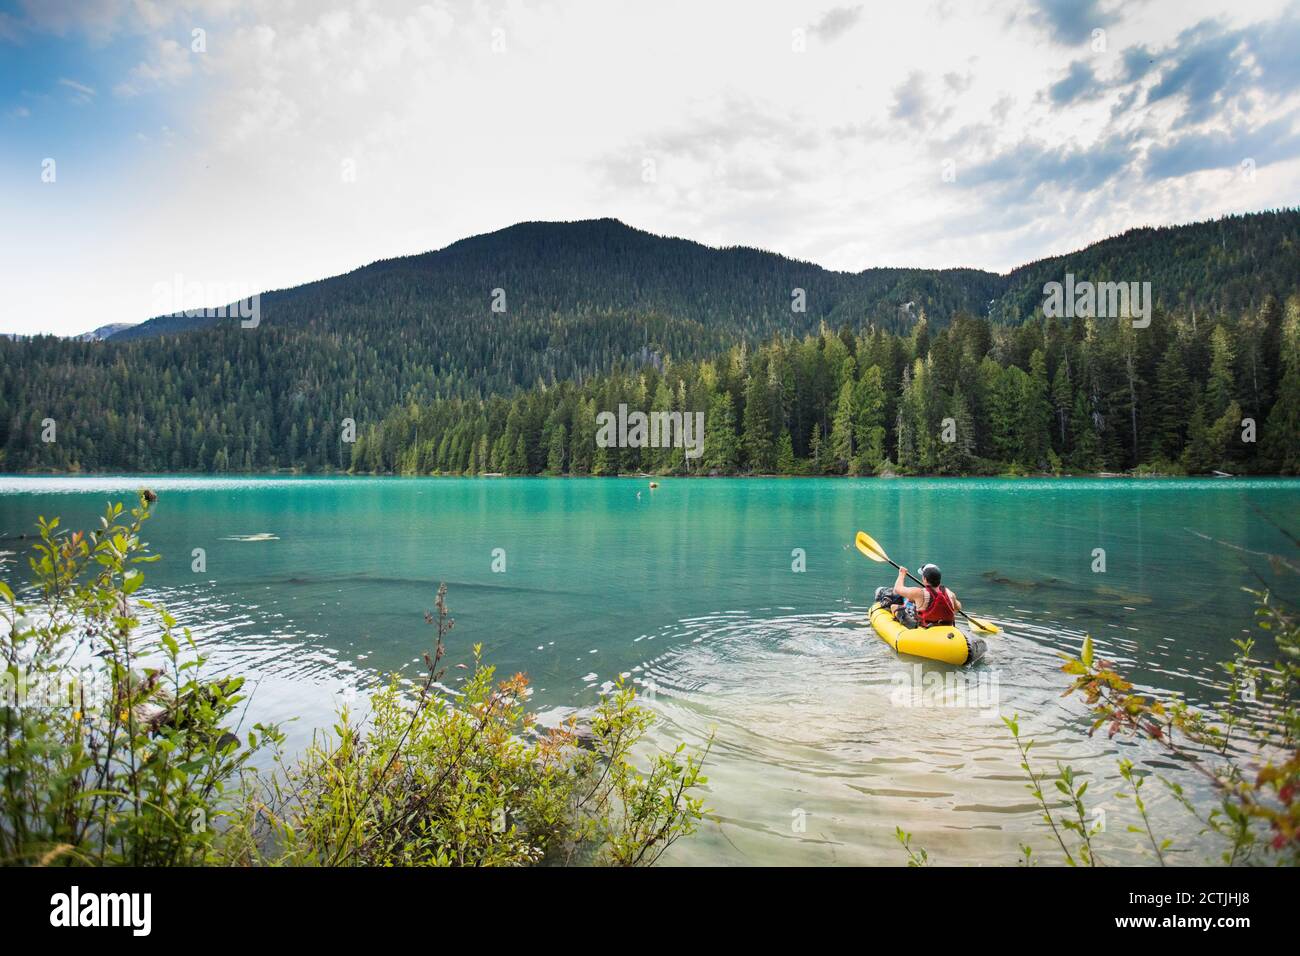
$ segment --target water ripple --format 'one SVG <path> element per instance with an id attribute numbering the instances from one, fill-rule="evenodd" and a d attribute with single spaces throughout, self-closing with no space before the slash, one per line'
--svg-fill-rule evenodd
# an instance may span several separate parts
<path id="1" fill-rule="evenodd" d="M 1097 841 L 1099 854 L 1109 862 L 1151 863 L 1136 840 L 1130 839 L 1127 803 L 1117 799 L 1116 759 L 1122 755 L 1156 770 L 1157 753 L 1147 745 L 1087 736 L 1088 714 L 1074 698 L 1062 699 L 1061 656 L 1078 650 L 1084 634 L 1059 623 L 1002 619 L 1007 631 L 993 639 L 987 659 L 967 670 L 895 655 L 866 624 L 866 608 L 847 606 L 827 614 L 748 614 L 731 611 L 680 621 L 657 634 L 671 649 L 644 664 L 636 680 L 661 717 L 653 735 L 661 745 L 684 739 L 698 746 L 713 733 L 707 802 L 716 817 L 697 838 L 678 844 L 670 858 L 677 863 L 897 864 L 906 860 L 893 832 L 900 825 L 941 864 L 1015 863 L 1023 841 L 1050 858 L 1053 842 L 1025 785 L 1017 749 L 1001 717 L 1018 714 L 1023 736 L 1034 738 L 1033 762 L 1041 772 L 1067 762 L 1090 785 L 1088 806 L 1105 808 L 1108 827 Z M 1163 792 L 1147 787 L 1151 814 L 1180 842 L 1192 840 L 1195 831 Z M 1133 641 L 1104 635 L 1096 641 L 1097 653 L 1121 667 L 1133 661 Z M 927 695 L 920 690 L 947 679 L 946 692 Z"/>

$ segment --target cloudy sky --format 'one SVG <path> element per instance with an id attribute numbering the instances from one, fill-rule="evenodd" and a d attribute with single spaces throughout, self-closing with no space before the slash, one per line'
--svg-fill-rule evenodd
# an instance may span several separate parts
<path id="1" fill-rule="evenodd" d="M 367 0 L 2 0 L 0 18 L 0 331 L 72 333 L 152 316 L 159 282 L 231 283 L 258 290 L 291 285 L 525 220 L 617 217 L 636 227 L 722 245 L 754 245 L 848 271 L 883 265 L 1010 267 L 1130 228 L 1298 204 L 1300 186 L 1300 0 L 1069 0 L 811 3 L 701 0 L 506 2 Z"/>

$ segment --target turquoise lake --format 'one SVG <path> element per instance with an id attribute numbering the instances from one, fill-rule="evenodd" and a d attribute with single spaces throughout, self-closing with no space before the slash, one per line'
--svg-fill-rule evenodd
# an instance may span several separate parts
<path id="1" fill-rule="evenodd" d="M 549 719 L 588 705 L 622 673 L 643 688 L 659 717 L 650 746 L 715 737 L 707 768 L 711 823 L 671 852 L 669 863 L 897 864 L 906 861 L 893 830 L 902 825 L 938 864 L 1013 864 L 1023 841 L 1050 859 L 1052 841 L 1024 785 L 1015 747 L 999 715 L 1018 714 L 1041 770 L 1066 761 L 1090 780 L 1089 801 L 1107 814 L 1097 850 L 1107 862 L 1152 863 L 1141 839 L 1125 832 L 1132 809 L 1117 796 L 1116 758 L 1127 755 L 1146 770 L 1176 777 L 1183 772 L 1149 746 L 1088 736 L 1085 706 L 1061 695 L 1060 654 L 1077 652 L 1085 633 L 1140 686 L 1212 705 L 1227 693 L 1220 662 L 1253 619 L 1249 588 L 1269 581 L 1285 599 L 1300 601 L 1300 577 L 1278 577 L 1268 555 L 1295 556 L 1279 525 L 1294 533 L 1300 513 L 1300 482 L 1277 480 L 883 480 L 787 479 L 681 480 L 587 479 L 224 478 L 131 476 L 83 478 L 0 477 L 0 547 L 12 583 L 37 514 L 62 516 L 64 527 L 89 527 L 108 500 L 128 499 L 146 485 L 160 495 L 145 537 L 164 559 L 148 567 L 145 591 L 191 628 L 218 671 L 244 674 L 254 690 L 247 718 L 286 721 L 292 747 L 329 724 L 335 706 L 363 696 L 393 670 L 415 676 L 432 637 L 423 617 L 443 581 L 454 618 L 446 682 L 453 690 L 476 642 L 501 672 L 530 675 L 535 708 Z M 907 567 L 935 561 L 968 609 L 1003 624 L 984 661 L 968 671 L 896 657 L 865 622 L 874 587 L 893 582 L 892 568 L 868 562 L 851 546 L 857 529 L 867 530 Z M 1174 862 L 1200 863 L 1218 851 L 1154 781 L 1145 791 L 1160 829 L 1183 851 Z M 947 677 L 951 691 L 939 698 L 906 691 Z M 195 548 L 204 549 L 206 571 L 192 571 Z"/>

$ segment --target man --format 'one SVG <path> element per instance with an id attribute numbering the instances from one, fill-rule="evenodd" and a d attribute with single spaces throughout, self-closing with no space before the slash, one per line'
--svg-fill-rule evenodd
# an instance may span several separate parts
<path id="1" fill-rule="evenodd" d="M 926 563 L 921 569 L 920 574 L 924 587 L 912 587 L 907 584 L 907 569 L 901 567 L 893 589 L 879 589 L 876 598 L 881 605 L 891 609 L 896 619 L 911 628 L 954 624 L 956 613 L 962 606 L 954 593 L 949 589 L 941 585 L 941 571 L 936 565 Z"/>

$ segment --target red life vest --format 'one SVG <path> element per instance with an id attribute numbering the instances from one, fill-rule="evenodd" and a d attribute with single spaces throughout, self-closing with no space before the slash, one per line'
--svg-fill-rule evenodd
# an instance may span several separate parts
<path id="1" fill-rule="evenodd" d="M 924 609 L 919 610 L 918 619 L 922 627 L 928 627 L 938 625 L 951 625 L 955 623 L 955 609 L 947 594 L 946 590 L 926 585 L 926 591 L 929 597 L 928 603 Z"/>

